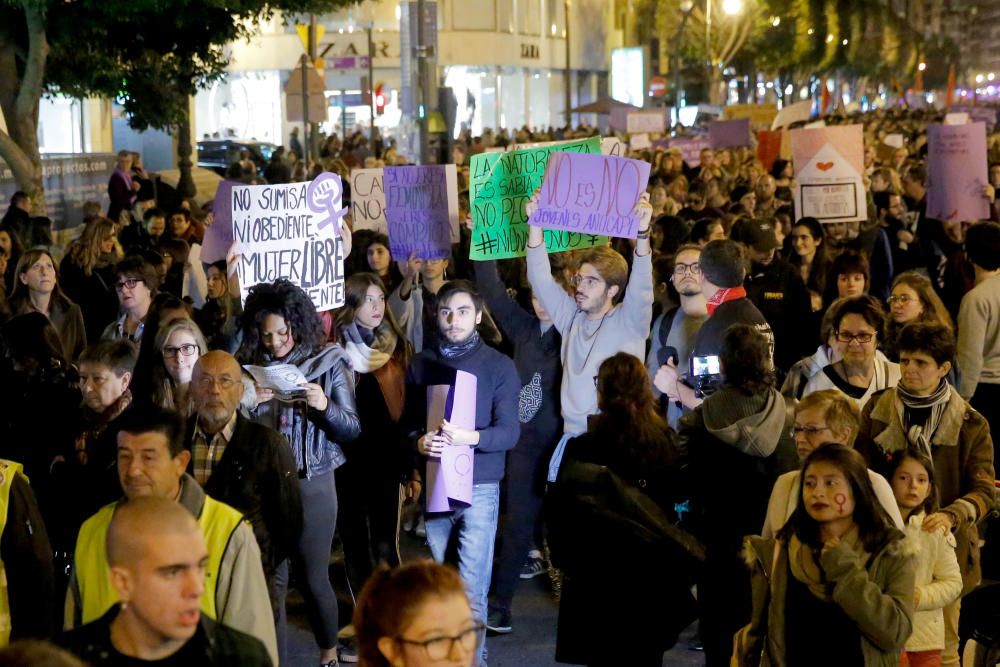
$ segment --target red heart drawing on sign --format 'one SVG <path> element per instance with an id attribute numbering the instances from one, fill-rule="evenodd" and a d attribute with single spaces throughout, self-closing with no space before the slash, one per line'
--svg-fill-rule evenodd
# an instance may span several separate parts
<path id="1" fill-rule="evenodd" d="M 821 171 L 825 171 L 829 170 L 834 166 L 834 162 L 826 162 L 822 163 L 816 163 L 816 165 Z"/>

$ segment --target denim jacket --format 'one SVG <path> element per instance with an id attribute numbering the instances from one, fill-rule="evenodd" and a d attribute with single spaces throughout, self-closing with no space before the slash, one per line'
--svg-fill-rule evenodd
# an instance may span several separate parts
<path id="1" fill-rule="evenodd" d="M 308 381 L 322 385 L 329 400 L 326 410 L 321 412 L 308 406 L 303 398 L 285 402 L 276 398 L 259 405 L 249 413 L 251 420 L 274 429 L 288 439 L 300 478 L 311 478 L 331 472 L 347 460 L 339 443 L 353 441 L 360 433 L 360 422 L 356 407 L 354 376 L 349 367 L 347 355 L 339 344 L 329 344 L 312 356 L 297 359 L 294 350 L 284 359 L 270 361 L 266 364 L 290 363 L 298 366 Z"/>

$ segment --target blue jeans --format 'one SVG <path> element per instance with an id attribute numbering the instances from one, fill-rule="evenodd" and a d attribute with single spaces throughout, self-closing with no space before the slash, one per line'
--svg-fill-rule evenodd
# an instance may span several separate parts
<path id="1" fill-rule="evenodd" d="M 494 553 L 494 545 L 499 513 L 499 483 L 492 482 L 473 485 L 471 506 L 448 513 L 428 514 L 425 519 L 427 538 L 434 559 L 439 562 L 445 562 L 448 545 L 454 531 L 457 530 L 457 564 L 459 572 L 467 587 L 470 604 L 474 617 L 485 624 L 487 616 L 487 599 L 490 586 Z M 486 649 L 484 641 L 477 664 L 485 664 Z"/>

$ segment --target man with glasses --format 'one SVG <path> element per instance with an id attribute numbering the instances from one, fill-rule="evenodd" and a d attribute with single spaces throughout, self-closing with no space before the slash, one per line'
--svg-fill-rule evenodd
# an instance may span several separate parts
<path id="1" fill-rule="evenodd" d="M 671 358 L 679 368 L 688 368 L 690 353 L 697 333 L 707 317 L 706 301 L 701 289 L 700 281 L 701 271 L 700 264 L 701 248 L 693 244 L 685 244 L 680 247 L 672 260 L 668 258 L 657 259 L 653 266 L 655 279 L 654 294 L 664 308 L 664 312 L 654 322 L 651 333 L 651 344 L 646 364 L 652 381 L 661 367 Z M 683 410 L 677 403 L 667 401 L 667 421 L 675 428 Z M 679 297 L 680 305 L 668 308 L 672 300 L 669 285 L 673 287 Z M 660 390 L 654 387 L 654 394 L 661 395 Z"/>
<path id="2" fill-rule="evenodd" d="M 200 598 L 201 611 L 212 619 L 260 639 L 267 648 L 273 662 L 277 664 L 277 647 L 259 549 L 251 529 L 237 510 L 208 496 L 191 476 L 185 473 L 191 453 L 183 448 L 183 423 L 178 414 L 155 405 L 130 411 L 121 417 L 117 439 L 117 470 L 125 498 L 102 508 L 85 522 L 80 530 L 74 557 L 74 567 L 67 594 L 65 624 L 68 629 L 100 619 L 122 599 L 110 576 L 113 567 L 104 548 L 110 527 L 119 508 L 137 499 L 151 496 L 177 501 L 195 518 L 204 536 L 208 551 L 205 567 L 205 586 Z"/>
<path id="3" fill-rule="evenodd" d="M 279 639 L 279 647 L 284 647 L 286 626 L 284 601 L 287 589 L 278 583 L 288 581 L 288 577 L 275 577 L 279 569 L 287 569 L 289 558 L 299 541 L 303 519 L 299 482 L 294 461 L 286 439 L 274 430 L 246 419 L 238 410 L 244 391 L 239 362 L 231 355 L 222 351 L 211 351 L 199 358 L 193 370 L 190 392 L 195 416 L 188 425 L 184 446 L 191 454 L 188 471 L 210 496 L 239 510 L 251 524 L 260 550 Z"/>
<path id="4" fill-rule="evenodd" d="M 803 398 L 796 407 L 794 425 L 790 431 L 796 445 L 796 450 L 800 463 L 819 446 L 832 443 L 853 447 L 859 428 L 859 412 L 853 401 L 837 389 L 829 389 L 815 392 Z M 769 499 L 766 518 L 761 535 L 768 538 L 774 537 L 791 516 L 797 506 L 800 495 L 800 471 L 794 470 L 778 476 Z M 902 517 L 889 482 L 880 474 L 870 470 L 868 474 L 877 498 L 900 531 L 904 529 Z"/>
<path id="5" fill-rule="evenodd" d="M 128 339 L 138 344 L 142 338 L 145 320 L 160 282 L 160 278 L 155 268 L 141 257 L 131 256 L 120 261 L 115 269 L 116 281 L 114 285 L 122 312 L 119 318 L 107 326 L 102 335 L 102 340 Z"/>
<path id="6" fill-rule="evenodd" d="M 552 277 L 542 228 L 531 226 L 527 248 L 527 273 L 533 292 L 550 316 L 562 339 L 561 355 L 563 367 L 560 395 L 565 434 L 556 451 L 559 457 L 567 437 L 586 432 L 588 416 L 597 412 L 597 392 L 592 380 L 604 360 L 619 352 L 628 352 L 643 360 L 652 317 L 653 294 L 651 249 L 649 237 L 652 208 L 645 193 L 635 207 L 640 221 L 630 278 L 625 258 L 608 246 L 596 247 L 580 253 L 578 270 L 572 279 L 575 296 L 570 296 Z M 527 204 L 526 213 L 529 217 L 537 205 L 536 194 Z"/>

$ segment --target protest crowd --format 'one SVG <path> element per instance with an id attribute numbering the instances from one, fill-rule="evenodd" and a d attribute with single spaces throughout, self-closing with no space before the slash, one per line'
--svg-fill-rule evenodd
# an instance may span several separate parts
<path id="1" fill-rule="evenodd" d="M 81 233 L 64 248 L 19 192 L 0 222 L 0 644 L 31 665 L 62 648 L 91 665 L 290 665 L 286 601 L 290 587 L 300 591 L 322 664 L 486 666 L 489 636 L 518 633 L 512 606 L 520 580 L 549 576 L 559 599 L 556 662 L 592 665 L 657 665 L 694 621 L 706 665 L 993 665 L 998 657 L 1000 547 L 993 433 L 1000 425 L 1000 135 L 980 123 L 942 124 L 943 113 L 899 109 L 836 116 L 755 134 L 739 119 L 709 124 L 707 134 L 599 137 L 594 129 L 461 133 L 448 165 L 411 166 L 390 143 L 330 137 L 314 165 L 280 149 L 261 172 L 247 159 L 232 163 L 213 203 L 159 201 L 136 156 L 123 150 L 108 186 L 111 208 L 89 203 Z M 426 538 L 428 559 L 403 561 L 400 531 Z M 331 583 L 329 564 L 334 541 L 342 545 L 347 581 Z M 336 592 L 354 601 L 353 618 L 340 618 Z"/>

